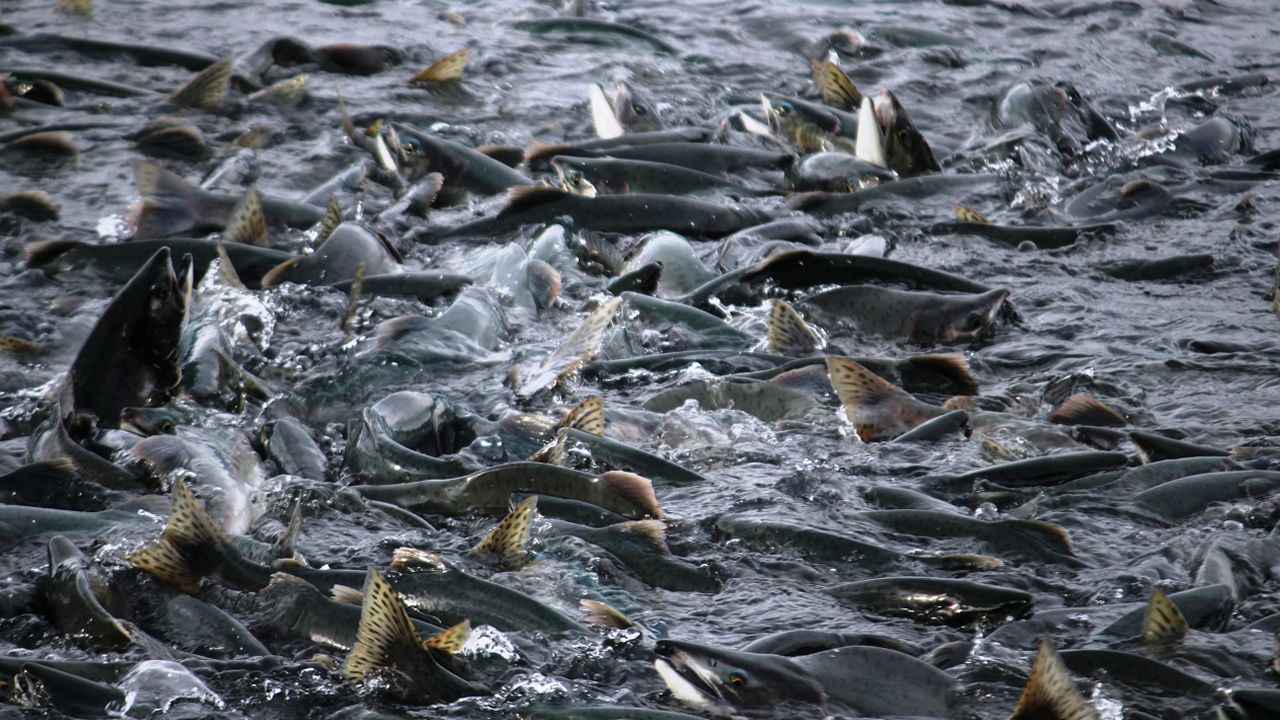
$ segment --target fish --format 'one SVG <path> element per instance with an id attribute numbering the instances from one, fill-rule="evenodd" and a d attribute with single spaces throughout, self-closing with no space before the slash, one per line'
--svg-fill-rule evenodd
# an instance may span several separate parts
<path id="1" fill-rule="evenodd" d="M 689 707 L 722 717 L 764 709 L 777 713 L 785 708 L 793 712 L 850 713 L 869 716 L 890 716 L 955 717 L 958 709 L 958 684 L 949 675 L 909 655 L 878 647 L 846 647 L 794 658 L 738 651 L 679 640 L 663 639 L 654 644 L 655 668 L 674 697 Z"/>
<path id="2" fill-rule="evenodd" d="M 1010 294 L 1008 289 L 996 288 L 981 294 L 954 295 L 900 290 L 867 285 L 847 285 L 806 297 L 799 305 L 830 323 L 851 325 L 862 333 L 901 339 L 917 344 L 973 342 L 988 336 L 994 331 L 998 313 Z"/>
<path id="3" fill-rule="evenodd" d="M 179 335 L 186 320 L 193 279 L 191 256 L 184 257 L 180 270 L 175 272 L 169 249 L 165 247 L 156 251 L 112 300 L 77 353 L 68 370 L 64 393 L 64 410 L 91 414 L 100 428 L 118 428 L 121 412 L 125 407 L 157 405 L 167 401 L 177 389 L 182 374 L 175 361 Z M 103 382 L 103 368 L 111 368 L 113 382 Z"/>
<path id="4" fill-rule="evenodd" d="M 269 288 L 285 282 L 304 284 L 331 285 L 351 281 L 355 276 L 357 267 L 363 267 L 366 275 L 392 275 L 401 271 L 403 257 L 383 236 L 356 222 L 342 222 L 314 252 L 290 258 L 266 273 L 261 280 L 262 287 Z"/>
<path id="5" fill-rule="evenodd" d="M 151 163 L 137 161 L 133 166 L 142 202 L 137 209 L 134 219 L 134 241 L 146 240 L 225 229 L 238 203 L 239 198 L 208 192 L 193 185 L 174 173 Z M 260 197 L 264 215 L 269 222 L 305 229 L 317 224 L 324 217 L 324 208 L 264 195 Z"/>
<path id="6" fill-rule="evenodd" d="M 559 519 L 548 519 L 548 534 L 563 537 L 575 537 L 596 546 L 623 565 L 647 585 L 672 591 L 709 593 L 718 592 L 723 586 L 716 573 L 704 565 L 695 565 L 672 555 L 665 538 L 665 526 L 660 520 L 650 519 L 616 523 L 602 527 L 592 527 Z"/>
<path id="7" fill-rule="evenodd" d="M 534 493 L 587 502 L 630 518 L 662 517 L 650 480 L 631 473 L 612 471 L 598 476 L 540 463 L 509 463 L 455 478 L 382 485 L 358 485 L 353 488 L 364 497 L 422 511 L 450 514 L 461 514 L 483 510 L 504 513 L 512 492 Z"/>
<path id="8" fill-rule="evenodd" d="M 527 369 L 517 366 L 513 371 L 517 396 L 529 397 L 543 390 L 557 386 L 576 373 L 596 355 L 606 332 L 623 301 L 623 297 L 615 297 L 604 302 L 583 320 L 582 325 L 569 336 L 561 346 L 540 361 L 537 365 Z"/>
<path id="9" fill-rule="evenodd" d="M 771 217 L 764 211 L 749 208 L 720 205 L 678 196 L 660 195 L 606 195 L 590 198 L 547 187 L 528 186 L 510 189 L 507 203 L 496 216 L 449 228 L 432 230 L 413 236 L 418 243 L 437 244 L 446 239 L 483 237 L 487 242 L 490 236 L 511 231 L 523 226 L 550 222 L 565 216 L 570 217 L 577 228 L 610 232 L 637 232 L 664 230 L 699 236 L 719 237 L 767 220 Z"/>
<path id="10" fill-rule="evenodd" d="M 402 123 L 396 123 L 395 128 L 406 156 L 404 162 L 419 176 L 434 172 L 441 174 L 444 188 L 457 188 L 480 195 L 489 195 L 501 193 L 515 187 L 535 185 L 533 180 L 516 170 L 484 154 L 460 144 Z"/>
<path id="11" fill-rule="evenodd" d="M 959 626 L 998 624 L 1012 618 L 1029 616 L 1034 605 L 1034 596 L 1024 591 L 965 580 L 925 577 L 879 577 L 874 579 L 843 583 L 824 588 L 825 592 L 837 598 L 880 613 L 904 616 L 926 622 Z"/>
<path id="12" fill-rule="evenodd" d="M 869 568 L 889 568 L 902 563 L 918 562 L 931 566 L 949 568 L 995 569 L 1004 565 L 998 558 L 979 555 L 923 555 L 906 553 L 860 540 L 850 535 L 784 521 L 775 521 L 747 515 L 723 515 L 715 520 L 717 534 L 768 549 L 779 547 L 791 549 L 805 557 L 821 562 L 846 562 Z"/>
<path id="13" fill-rule="evenodd" d="M 644 160 L 632 160 L 609 157 L 596 158 L 588 157 L 554 156 L 551 160 L 552 167 L 562 178 L 581 177 L 598 193 L 619 194 L 689 195 L 713 192 L 726 192 L 731 195 L 748 197 L 778 194 L 775 190 L 749 188 L 724 177 L 676 165 Z"/>

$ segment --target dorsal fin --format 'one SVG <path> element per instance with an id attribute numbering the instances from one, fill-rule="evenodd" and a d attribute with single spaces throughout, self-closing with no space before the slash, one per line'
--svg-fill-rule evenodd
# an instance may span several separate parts
<path id="1" fill-rule="evenodd" d="M 915 370 L 925 371 L 942 376 L 954 387 L 953 391 L 958 390 L 974 393 L 978 392 L 979 386 L 964 355 L 959 353 L 932 353 L 909 357 L 903 365 Z"/>
<path id="2" fill-rule="evenodd" d="M 25 260 L 27 268 L 40 268 L 51 263 L 72 251 L 85 245 L 79 241 L 67 239 L 52 239 L 33 242 L 25 246 Z"/>
<path id="3" fill-rule="evenodd" d="M 507 202 L 498 214 L 499 217 L 524 211 L 543 204 L 557 201 L 567 197 L 573 197 L 571 194 L 557 188 L 539 185 L 524 185 L 514 187 L 509 190 Z"/>
<path id="4" fill-rule="evenodd" d="M 824 104 L 843 110 L 852 111 L 860 107 L 863 96 L 851 79 L 838 65 L 828 60 L 815 61 L 811 65 L 813 73 L 814 82 L 822 97 Z"/>
<path id="5" fill-rule="evenodd" d="M 1183 614 L 1162 589 L 1153 586 L 1151 595 L 1143 621 L 1143 641 L 1148 649 L 1158 651 L 1177 644 L 1185 638 L 1189 630 L 1189 625 Z"/>
<path id="6" fill-rule="evenodd" d="M 634 623 L 621 612 L 603 601 L 588 599 L 580 599 L 579 607 L 585 613 L 585 621 L 590 626 L 602 629 L 630 629 L 634 627 Z"/>
<path id="7" fill-rule="evenodd" d="M 292 267 L 302 262 L 309 256 L 305 255 L 298 255 L 282 262 L 267 272 L 263 277 L 261 281 L 261 287 L 265 289 L 272 287 L 282 282 L 284 277 Z"/>
<path id="8" fill-rule="evenodd" d="M 539 161 L 547 159 L 556 155 L 570 154 L 575 152 L 573 147 L 565 144 L 550 143 L 534 140 L 529 143 L 524 152 L 524 165 L 531 166 Z"/>
<path id="9" fill-rule="evenodd" d="M 464 48 L 439 59 L 410 78 L 409 83 L 421 83 L 455 81 L 461 79 L 472 52 L 471 48 Z"/>
<path id="10" fill-rule="evenodd" d="M 562 381 L 577 371 L 595 356 L 607 330 L 622 303 L 622 297 L 614 297 L 604 303 L 585 318 L 582 325 L 569 336 L 562 345 L 545 358 L 534 368 L 521 372 L 516 387 L 517 396 L 528 397 Z"/>
<path id="11" fill-rule="evenodd" d="M 1060 657 L 1047 637 L 1042 642 L 1032 664 L 1027 686 L 1009 720 L 1100 720 L 1097 711 L 1086 702 L 1077 689 Z"/>
<path id="12" fill-rule="evenodd" d="M 767 332 L 768 353 L 793 357 L 804 357 L 812 355 L 822 347 L 822 340 L 806 323 L 796 310 L 789 303 L 776 298 L 772 303 Z"/>
<path id="13" fill-rule="evenodd" d="M 56 221 L 59 217 L 59 211 L 51 196 L 42 190 L 25 190 L 0 198 L 0 208 L 34 221 Z"/>
<path id="14" fill-rule="evenodd" d="M 469 620 L 464 620 L 423 641 L 423 648 L 434 648 L 452 654 L 456 653 L 462 649 L 470 637 L 471 629 Z"/>
<path id="15" fill-rule="evenodd" d="M 631 536 L 649 543 L 657 550 L 663 554 L 670 555 L 670 550 L 666 542 L 665 532 L 666 528 L 664 521 L 654 519 L 641 520 L 618 523 L 608 526 L 608 530 Z"/>
<path id="16" fill-rule="evenodd" d="M 512 168 L 517 168 L 524 161 L 524 149 L 514 146 L 494 144 L 485 144 L 474 148 L 476 151 Z"/>
<path id="17" fill-rule="evenodd" d="M 201 223 L 203 219 L 198 216 L 199 190 L 175 173 L 150 162 L 135 161 L 134 168 L 137 187 L 142 200 L 134 216 L 135 240 L 169 237 L 191 229 Z"/>
<path id="18" fill-rule="evenodd" d="M 856 156 L 860 159 L 882 168 L 887 167 L 883 146 L 883 140 L 880 127 L 876 115 L 874 105 L 870 97 L 863 96 L 859 110 L 857 135 L 855 140 Z"/>
<path id="19" fill-rule="evenodd" d="M 233 63 L 230 58 L 213 64 L 198 74 L 181 88 L 169 96 L 169 101 L 175 104 L 210 111 L 217 111 L 221 109 L 230 85 Z"/>
<path id="20" fill-rule="evenodd" d="M 309 75 L 304 73 L 277 82 L 265 88 L 254 92 L 246 97 L 251 102 L 265 102 L 287 107 L 299 104 L 305 96 L 306 86 L 309 80 Z"/>
<path id="21" fill-rule="evenodd" d="M 332 233 L 343 221 L 342 209 L 335 194 L 331 194 L 325 212 L 317 226 L 317 231 L 313 247 L 317 249 L 322 246 Z"/>
<path id="22" fill-rule="evenodd" d="M 530 495 L 521 502 L 471 550 L 471 554 L 490 554 L 498 556 L 501 562 L 509 565 L 518 563 L 527 556 L 527 544 L 531 527 L 531 523 L 537 502 L 537 495 Z"/>
<path id="23" fill-rule="evenodd" d="M 991 221 L 985 216 L 969 207 L 959 204 L 953 204 L 953 212 L 955 217 L 958 222 L 966 223 L 985 224 L 991 224 Z"/>
<path id="24" fill-rule="evenodd" d="M 261 247 L 268 247 L 269 243 L 265 216 L 261 202 L 260 196 L 256 190 L 250 189 L 243 196 L 232 213 L 222 237 L 223 242 L 236 243 Z"/>
<path id="25" fill-rule="evenodd" d="M 393 551 L 392 561 L 388 566 L 388 571 L 405 573 L 414 572 L 444 572 L 448 570 L 448 566 L 441 556 L 413 548 L 401 547 Z"/>
<path id="26" fill-rule="evenodd" d="M 363 604 L 364 594 L 361 590 L 346 585 L 336 584 L 331 587 L 329 597 L 335 602 L 346 605 L 359 606 Z"/>
<path id="27" fill-rule="evenodd" d="M 646 514 L 654 518 L 662 518 L 662 513 L 650 480 L 634 473 L 622 471 L 610 471 L 600 475 L 599 480 L 616 493 L 622 496 Z"/>
<path id="28" fill-rule="evenodd" d="M 845 410 L 849 420 L 855 427 L 860 438 L 866 441 L 879 435 L 885 430 L 875 421 L 874 407 L 883 401 L 891 399 L 911 399 L 910 395 L 855 361 L 844 357 L 832 356 L 827 358 L 828 375 L 832 386 Z"/>
<path id="29" fill-rule="evenodd" d="M 401 599 L 388 581 L 375 569 L 370 569 L 366 578 L 361 616 L 356 641 L 345 661 L 342 670 L 344 677 L 352 681 L 361 681 L 380 670 L 392 669 L 396 656 L 411 648 L 421 648 L 423 642 L 416 630 Z"/>
<path id="30" fill-rule="evenodd" d="M 1121 427 L 1125 426 L 1129 423 L 1118 411 L 1087 394 L 1073 394 L 1064 401 L 1059 407 L 1049 414 L 1048 419 L 1051 423 L 1071 425 L 1087 425 Z"/>
<path id="31" fill-rule="evenodd" d="M 603 397 L 599 395 L 593 395 L 584 400 L 576 406 L 557 424 L 556 428 L 571 428 L 602 437 L 605 428 L 604 407 Z"/>

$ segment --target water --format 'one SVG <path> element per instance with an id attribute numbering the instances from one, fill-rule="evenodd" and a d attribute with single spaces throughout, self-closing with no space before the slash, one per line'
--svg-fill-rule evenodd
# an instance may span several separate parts
<path id="1" fill-rule="evenodd" d="M 283 139 L 257 153 L 260 191 L 299 198 L 360 157 L 338 128 L 339 94 L 362 126 L 377 118 L 404 119 L 472 146 L 591 138 L 586 84 L 622 78 L 648 92 L 668 126 L 719 122 L 733 107 L 755 112 L 758 91 L 812 96 L 805 51 L 840 28 L 857 30 L 867 44 L 842 62 L 864 92 L 892 87 L 948 171 L 997 171 L 1006 178 L 957 197 L 891 203 L 870 213 L 870 230 L 891 240 L 891 256 L 1008 289 L 1023 319 L 964 352 L 986 398 L 1011 412 L 1040 420 L 1070 392 L 1089 392 L 1124 412 L 1136 428 L 1176 430 L 1195 443 L 1225 448 L 1274 445 L 1280 396 L 1276 315 L 1265 297 L 1275 266 L 1275 182 L 1233 186 L 1210 179 L 1217 166 L 1159 167 L 1141 159 L 1162 143 L 1093 146 L 1080 161 L 1047 155 L 1019 164 L 979 149 L 1001 134 L 989 125 L 989 106 L 1007 86 L 1024 79 L 1070 80 L 1125 134 L 1156 125 L 1181 133 L 1216 113 L 1248 124 L 1254 150 L 1230 157 L 1226 166 L 1280 144 L 1273 84 L 1174 89 L 1206 78 L 1275 73 L 1277 18 L 1269 3 L 905 2 L 641 2 L 601 4 L 591 14 L 646 29 L 682 49 L 670 55 L 634 39 L 577 32 L 536 34 L 513 28 L 512 20 L 554 15 L 555 4 L 524 2 L 324 4 L 307 0 L 272 5 L 100 3 L 88 20 L 54 13 L 50 3 L 10 2 L 0 22 L 17 34 L 50 33 L 187 48 L 222 57 L 239 56 L 284 33 L 316 46 L 334 42 L 384 43 L 404 52 L 404 64 L 368 78 L 310 71 L 311 103 L 297 110 L 250 109 L 225 115 L 163 110 L 199 126 L 215 148 L 256 123 L 284 129 Z M 723 573 L 725 590 L 712 595 L 648 589 L 583 542 L 534 532 L 535 565 L 492 577 L 576 616 L 580 597 L 604 598 L 655 634 L 734 647 L 783 629 L 813 628 L 884 634 L 927 649 L 948 641 L 986 637 L 990 627 L 948 628 L 860 610 L 820 592 L 821 586 L 882 575 L 950 574 L 911 562 L 890 570 L 806 561 L 788 549 L 761 550 L 711 533 L 720 514 L 746 512 L 844 532 L 911 553 L 988 552 L 967 542 L 898 535 L 856 520 L 872 485 L 908 485 L 925 474 L 964 471 L 993 462 L 976 441 L 910 446 L 860 443 L 832 406 L 795 420 L 765 423 L 737 410 L 704 411 L 694 405 L 627 424 L 622 414 L 658 391 L 708 374 L 696 368 L 583 381 L 556 398 L 569 403 L 602 392 L 617 434 L 711 478 L 704 485 L 658 485 L 673 552 Z M 1268 633 L 1240 634 L 1245 624 L 1278 612 L 1274 571 L 1240 548 L 1264 541 L 1275 522 L 1275 506 L 1265 498 L 1228 503 L 1171 523 L 1146 522 L 1113 510 L 1124 498 L 1102 497 L 1091 503 L 1041 509 L 1033 516 L 1067 528 L 1083 568 L 1008 558 L 1006 567 L 967 578 L 1031 591 L 1040 610 L 1145 601 L 1153 583 L 1171 592 L 1196 586 L 1206 547 L 1223 542 L 1245 590 L 1223 625 L 1192 631 L 1197 650 L 1167 660 L 1224 687 L 1273 687 Z M 535 363 L 574 329 L 607 280 L 582 272 L 560 263 L 564 305 L 548 313 L 514 312 L 515 334 L 475 362 L 421 370 L 361 368 L 377 322 L 404 313 L 437 313 L 413 301 L 378 298 L 361 307 L 351 343 L 339 336 L 342 294 L 299 288 L 261 292 L 246 313 L 270 315 L 269 332 L 236 344 L 241 361 L 303 408 L 342 483 L 345 423 L 398 388 L 441 393 L 458 406 L 491 418 L 553 405 L 545 396 L 522 404 L 502 382 L 511 362 Z M 117 126 L 73 132 L 79 163 L 23 163 L 10 151 L 0 163 L 0 195 L 33 188 L 48 191 L 62 212 L 58 223 L 3 222 L 2 331 L 40 343 L 35 357 L 3 355 L 7 466 L 20 463 L 42 386 L 63 372 L 116 285 L 82 271 L 52 278 L 24 269 L 23 246 L 50 237 L 112 243 L 137 196 L 130 163 L 140 155 L 125 135 L 161 113 L 157 98 L 111 99 L 103 112 L 23 109 L 0 127 L 94 119 Z M 485 677 L 500 696 L 415 712 L 423 716 L 500 717 L 527 703 L 667 704 L 644 650 L 603 650 L 595 640 L 563 640 Z M 920 229 L 948 219 L 957 200 L 1007 224 L 1067 224 L 1070 199 L 1101 180 L 1161 179 L 1199 204 L 1195 211 L 1124 221 L 1117 234 L 1050 251 L 1021 251 L 974 236 L 923 234 Z M 398 544 L 458 554 L 494 521 L 433 518 L 437 533 L 317 500 L 309 505 L 299 550 L 315 565 L 352 568 L 383 565 Z M 306 694 L 311 672 L 286 669 L 246 682 L 213 672 L 202 677 L 230 709 L 255 717 L 314 704 L 316 717 L 362 701 L 356 690 L 328 677 L 324 693 Z M 54 69 L 169 92 L 192 76 L 186 69 L 0 42 L 0 66 Z M 1034 644 L 991 641 L 954 672 L 970 690 L 965 710 L 983 718 L 1006 717 L 1015 703 Z M 1103 678 L 1092 687 L 1097 706 L 1200 716 L 1214 703 Z M 1107 261 L 1212 254 L 1214 270 L 1164 281 L 1125 281 L 1100 272 Z M 526 243 L 531 230 L 485 249 L 402 245 L 409 265 L 480 275 L 508 240 Z M 90 659 L 35 614 L 0 623 L 5 647 Z M 475 50 L 461 87 L 423 90 L 404 83 L 414 71 L 465 45 Z M 605 358 L 623 356 L 677 339 L 625 317 L 603 350 Z M 930 349 L 832 333 L 853 354 L 897 356 Z M 6 553 L 6 572 L 42 567 L 44 542 L 30 539 Z M 428 222 L 445 226 L 494 212 L 497 198 L 432 213 Z M 769 309 L 765 305 L 732 307 L 732 324 L 759 338 Z M 224 157 L 218 149 L 209 161 L 161 163 L 195 181 Z M 842 247 L 857 215 L 825 219 L 827 241 Z M 342 196 L 347 212 L 382 206 L 386 192 Z M 252 432 L 261 425 L 256 409 L 228 420 Z M 1057 634 L 1060 646 L 1084 646 L 1088 631 Z M 282 642 L 276 652 L 310 657 L 306 644 Z M 1237 652 L 1247 658 L 1238 676 L 1221 668 Z M 302 247 L 302 234 L 272 236 L 281 247 Z M 754 207 L 784 210 L 782 199 L 746 200 Z M 69 92 L 68 106 L 84 106 L 99 98 Z M 1015 449 L 1030 450 L 1013 431 L 998 436 Z M 286 513 L 288 498 L 271 497 L 264 508 Z M 714 261 L 715 243 L 694 243 Z"/>

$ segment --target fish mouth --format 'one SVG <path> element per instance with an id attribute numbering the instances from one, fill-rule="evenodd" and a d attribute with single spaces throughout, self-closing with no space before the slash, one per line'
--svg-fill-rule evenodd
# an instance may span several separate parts
<path id="1" fill-rule="evenodd" d="M 675 698 L 691 706 L 718 715 L 727 716 L 732 715 L 732 709 L 720 691 L 713 672 L 704 666 L 691 654 L 664 642 L 660 642 L 653 648 L 657 657 L 654 662 L 655 669 Z"/>

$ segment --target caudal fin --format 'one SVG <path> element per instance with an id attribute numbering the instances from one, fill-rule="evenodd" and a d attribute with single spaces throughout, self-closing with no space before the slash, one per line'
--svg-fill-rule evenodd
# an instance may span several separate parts
<path id="1" fill-rule="evenodd" d="M 522 371 L 516 389 L 516 394 L 527 398 L 544 389 L 554 386 L 575 373 L 596 355 L 605 334 L 621 304 L 623 298 L 615 297 L 605 302 L 588 316 L 580 327 L 571 334 L 562 345 L 527 372 Z"/>
<path id="2" fill-rule="evenodd" d="M 789 357 L 807 357 L 820 350 L 823 345 L 822 340 L 791 305 L 782 300 L 775 299 L 772 304 L 767 331 L 767 340 L 768 352 Z"/>
<path id="3" fill-rule="evenodd" d="M 222 235 L 222 242 L 237 243 L 267 248 L 269 244 L 266 220 L 259 193 L 251 188 L 243 196 L 233 212 Z"/>
<path id="4" fill-rule="evenodd" d="M 892 411 L 881 406 L 887 401 L 900 400 L 914 400 L 910 395 L 860 364 L 846 357 L 827 357 L 827 365 L 830 382 L 845 410 L 849 420 L 854 426 L 859 437 L 864 441 L 876 439 L 903 425 L 901 419 L 890 416 Z"/>
<path id="5" fill-rule="evenodd" d="M 1145 613 L 1143 623 L 1143 640 L 1147 648 L 1155 651 L 1164 650 L 1182 641 L 1186 636 L 1189 630 L 1188 622 L 1180 610 L 1160 588 L 1152 587 L 1152 594 Z"/>
<path id="6" fill-rule="evenodd" d="M 421 648 L 423 642 L 412 623 L 404 604 L 390 583 L 375 569 L 369 569 L 365 582 L 361 615 L 356 641 L 342 667 L 343 676 L 351 681 L 360 682 L 382 670 L 392 668 L 397 655 Z"/>
<path id="7" fill-rule="evenodd" d="M 134 239 L 138 240 L 171 237 L 200 227 L 205 221 L 199 216 L 200 190 L 174 173 L 155 164 L 143 161 L 134 163 L 135 178 L 142 201 L 136 213 Z"/>
<path id="8" fill-rule="evenodd" d="M 811 62 L 814 82 L 822 97 L 824 104 L 843 110 L 852 111 L 858 108 L 862 104 L 863 95 L 845 72 L 836 64 L 828 60 Z"/>
<path id="9" fill-rule="evenodd" d="M 176 104 L 213 112 L 221 109 L 230 86 L 233 62 L 230 58 L 211 65 L 201 72 L 169 97 L 169 101 Z"/>
<path id="10" fill-rule="evenodd" d="M 603 435 L 605 426 L 604 409 L 604 401 L 601 395 L 593 395 L 584 400 L 575 407 L 557 424 L 557 428 L 571 428 L 599 436 Z"/>
<path id="11" fill-rule="evenodd" d="M 1009 720 L 1100 720 L 1097 711 L 1087 703 L 1077 689 L 1060 657 L 1047 637 L 1042 642 L 1033 661 L 1027 684 L 1017 706 Z"/>
<path id="12" fill-rule="evenodd" d="M 537 495 L 530 495 L 521 502 L 471 550 L 472 554 L 482 555 L 487 554 L 497 556 L 504 565 L 516 565 L 527 557 L 527 545 L 533 516 L 536 509 Z"/>

